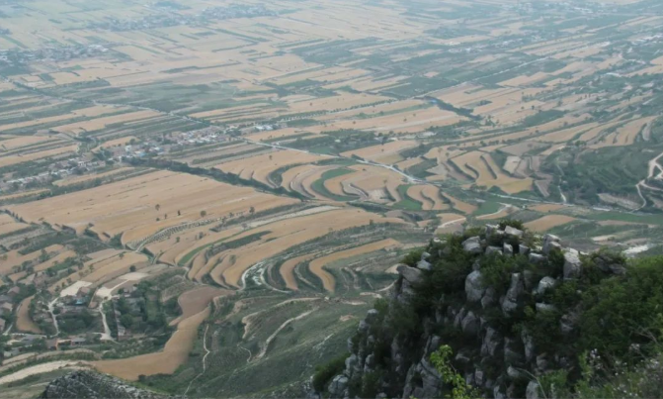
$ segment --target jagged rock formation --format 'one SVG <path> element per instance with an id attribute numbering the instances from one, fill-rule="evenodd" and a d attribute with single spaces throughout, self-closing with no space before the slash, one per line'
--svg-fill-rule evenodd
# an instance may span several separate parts
<path id="1" fill-rule="evenodd" d="M 449 345 L 454 352 L 453 366 L 464 376 L 467 383 L 479 389 L 484 396 L 497 398 L 516 397 L 538 398 L 539 392 L 535 377 L 560 368 L 580 374 L 572 343 L 577 339 L 581 308 L 574 291 L 565 292 L 570 287 L 584 287 L 580 281 L 596 281 L 625 273 L 625 260 L 612 254 L 600 253 L 585 256 L 573 249 L 563 247 L 558 237 L 548 235 L 542 238 L 503 223 L 449 237 L 445 240 L 434 239 L 420 257 L 398 267 L 399 276 L 390 299 L 377 305 L 359 325 L 357 333 L 348 343 L 349 353 L 343 372 L 332 379 L 328 389 L 332 398 L 373 397 L 431 398 L 444 396 L 450 387 L 445 387 L 439 374 L 429 361 L 430 355 L 442 345 Z"/>
<path id="2" fill-rule="evenodd" d="M 90 399 L 94 398 L 103 399 L 107 398 L 120 399 L 165 399 L 170 398 L 175 399 L 184 397 L 177 397 L 161 395 L 129 385 L 118 379 L 90 371 L 75 371 L 51 382 L 40 397 L 40 399 Z"/>

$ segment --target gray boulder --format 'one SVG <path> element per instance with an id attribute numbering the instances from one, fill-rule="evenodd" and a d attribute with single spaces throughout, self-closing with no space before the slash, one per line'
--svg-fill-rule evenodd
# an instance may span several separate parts
<path id="1" fill-rule="evenodd" d="M 469 311 L 462 320 L 460 324 L 462 330 L 465 334 L 474 336 L 474 335 L 478 334 L 480 326 L 480 322 L 478 317 L 471 311 Z"/>
<path id="2" fill-rule="evenodd" d="M 545 353 L 538 355 L 536 358 L 536 366 L 538 371 L 542 373 L 546 371 L 550 368 L 550 364 L 546 353 Z"/>
<path id="3" fill-rule="evenodd" d="M 465 290 L 468 302 L 477 302 L 481 300 L 485 292 L 486 288 L 483 286 L 482 275 L 480 271 L 474 271 L 466 277 L 465 284 Z"/>
<path id="4" fill-rule="evenodd" d="M 539 385 L 538 383 L 534 381 L 530 381 L 527 386 L 526 389 L 526 399 L 539 399 Z"/>
<path id="5" fill-rule="evenodd" d="M 488 255 L 494 254 L 501 255 L 502 255 L 502 248 L 498 247 L 491 246 L 487 247 L 485 252 L 487 256 Z"/>
<path id="6" fill-rule="evenodd" d="M 497 296 L 494 288 L 492 287 L 488 287 L 485 292 L 485 293 L 481 299 L 481 305 L 483 309 L 485 309 L 495 304 L 497 300 Z"/>
<path id="7" fill-rule="evenodd" d="M 512 366 L 509 366 L 507 369 L 507 375 L 512 379 L 517 379 L 523 376 L 522 372 L 520 371 L 516 368 Z"/>
<path id="8" fill-rule="evenodd" d="M 346 376 L 342 375 L 337 375 L 332 381 L 329 386 L 328 390 L 331 398 L 342 398 L 345 396 L 345 392 L 348 387 L 349 380 Z"/>
<path id="9" fill-rule="evenodd" d="M 542 303 L 536 303 L 535 306 L 537 312 L 548 312 L 555 311 L 556 309 L 556 307 L 554 305 Z"/>
<path id="10" fill-rule="evenodd" d="M 521 238 L 523 235 L 523 231 L 520 230 L 509 226 L 507 226 L 504 231 L 507 236 L 517 238 Z"/>
<path id="11" fill-rule="evenodd" d="M 535 347 L 533 337 L 529 334 L 527 330 L 523 329 L 521 333 L 521 337 L 523 344 L 524 351 L 525 357 L 528 362 L 534 359 L 535 353 Z"/>
<path id="12" fill-rule="evenodd" d="M 421 270 L 404 265 L 399 265 L 397 268 L 397 272 L 406 280 L 412 284 L 416 284 L 420 282 L 422 278 L 422 274 Z"/>
<path id="13" fill-rule="evenodd" d="M 482 250 L 480 242 L 480 237 L 477 236 L 469 238 L 462 243 L 463 248 L 465 252 L 473 254 L 479 254 L 483 251 Z"/>
<path id="14" fill-rule="evenodd" d="M 493 397 L 496 399 L 507 399 L 507 397 L 506 392 L 505 394 L 501 385 L 498 385 L 493 388 Z"/>
<path id="15" fill-rule="evenodd" d="M 422 260 L 417 263 L 417 267 L 418 269 L 428 271 L 432 269 L 432 264 L 425 260 Z"/>
<path id="16" fill-rule="evenodd" d="M 503 246 L 503 254 L 508 256 L 512 256 L 514 252 L 513 247 L 513 246 L 507 243 L 504 243 Z"/>
<path id="17" fill-rule="evenodd" d="M 530 253 L 529 256 L 529 262 L 532 264 L 540 264 L 544 262 L 545 262 L 546 258 L 543 255 L 534 253 Z"/>
<path id="18" fill-rule="evenodd" d="M 497 225 L 487 224 L 486 227 L 486 236 L 490 237 L 491 235 L 499 229 L 499 226 Z"/>
<path id="19" fill-rule="evenodd" d="M 575 328 L 577 324 L 579 318 L 579 314 L 573 311 L 562 316 L 560 320 L 560 328 L 563 334 L 568 334 L 572 332 Z"/>
<path id="20" fill-rule="evenodd" d="M 522 244 L 520 244 L 519 247 L 519 254 L 527 256 L 530 252 L 530 248 L 529 247 Z"/>
<path id="21" fill-rule="evenodd" d="M 511 315 L 518 307 L 518 298 L 523 294 L 524 290 L 524 286 L 522 282 L 520 273 L 514 273 L 511 277 L 511 285 L 504 298 L 501 305 L 503 313 L 507 316 Z"/>
<path id="22" fill-rule="evenodd" d="M 554 235 L 548 234 L 544 236 L 543 253 L 547 255 L 548 254 L 554 249 L 561 249 L 561 242 L 560 238 Z"/>
<path id="23" fill-rule="evenodd" d="M 367 313 L 365 319 L 369 324 L 373 324 L 374 322 L 377 318 L 379 314 L 379 311 L 375 309 L 370 309 Z"/>
<path id="24" fill-rule="evenodd" d="M 524 360 L 521 349 L 517 340 L 509 338 L 504 338 L 504 363 L 507 365 L 520 365 Z"/>
<path id="25" fill-rule="evenodd" d="M 564 253 L 564 266 L 563 271 L 564 279 L 567 280 L 576 278 L 580 276 L 582 264 L 581 260 L 580 260 L 578 251 L 571 249 Z"/>
<path id="26" fill-rule="evenodd" d="M 489 356 L 493 357 L 497 355 L 502 348 L 503 338 L 498 331 L 490 327 L 488 327 L 482 341 L 481 352 L 481 356 Z"/>
<path id="27" fill-rule="evenodd" d="M 621 263 L 616 263 L 607 256 L 603 255 L 604 254 L 600 254 L 595 258 L 595 262 L 598 268 L 603 272 L 618 275 L 622 275 L 626 273 L 626 269 Z"/>
<path id="28" fill-rule="evenodd" d="M 547 276 L 541 279 L 536 289 L 536 294 L 541 295 L 542 295 L 548 290 L 554 288 L 557 284 L 557 280 L 551 277 Z"/>

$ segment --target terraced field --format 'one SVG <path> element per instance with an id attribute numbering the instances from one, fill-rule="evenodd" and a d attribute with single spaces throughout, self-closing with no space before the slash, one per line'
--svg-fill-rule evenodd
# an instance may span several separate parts
<path id="1" fill-rule="evenodd" d="M 426 243 L 434 233 L 448 233 L 503 218 L 518 218 L 534 231 L 557 233 L 587 251 L 624 241 L 624 249 L 654 246 L 663 207 L 663 147 L 659 82 L 662 71 L 661 5 L 652 1 L 541 2 L 525 3 L 513 0 L 457 1 L 333 1 L 221 2 L 172 0 L 141 4 L 123 1 L 85 2 L 32 0 L 0 6 L 0 294 L 19 286 L 21 306 L 15 312 L 17 330 L 69 339 L 90 334 L 100 339 L 87 345 L 95 355 L 76 355 L 99 370 L 189 396 L 302 396 L 300 388 L 320 360 L 342 352 L 357 320 L 395 279 L 391 272 L 408 249 Z M 66 300 L 83 296 L 89 326 L 67 335 Z"/>

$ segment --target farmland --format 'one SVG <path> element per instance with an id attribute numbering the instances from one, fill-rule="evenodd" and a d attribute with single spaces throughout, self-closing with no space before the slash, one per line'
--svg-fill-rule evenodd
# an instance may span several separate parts
<path id="1" fill-rule="evenodd" d="M 391 272 L 409 248 L 423 245 L 433 236 L 508 218 L 520 219 L 536 233 L 553 232 L 589 251 L 606 244 L 625 248 L 647 246 L 661 228 L 663 207 L 663 95 L 658 87 L 663 69 L 660 4 L 650 1 L 557 2 L 392 0 L 361 2 L 350 0 L 213 2 L 176 0 L 142 3 L 126 1 L 85 2 L 32 0 L 0 4 L 0 219 L 0 295 L 14 291 L 8 333 L 28 333 L 54 339 L 63 361 L 81 360 L 100 371 L 190 397 L 302 394 L 298 390 L 320 359 L 343 350 L 357 320 L 395 279 Z M 32 354 L 36 349 L 17 335 L 17 347 Z M 91 350 L 84 355 L 68 349 L 76 344 Z"/>

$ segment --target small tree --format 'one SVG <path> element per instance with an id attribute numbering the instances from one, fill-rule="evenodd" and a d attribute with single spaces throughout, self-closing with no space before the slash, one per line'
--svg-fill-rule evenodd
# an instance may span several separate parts
<path id="1" fill-rule="evenodd" d="M 482 397 L 482 395 L 473 387 L 466 383 L 464 378 L 451 364 L 450 360 L 454 351 L 447 345 L 443 345 L 435 352 L 431 356 L 431 362 L 441 376 L 444 383 L 449 385 L 452 389 L 451 398 L 456 399 L 472 399 Z"/>
<path id="2" fill-rule="evenodd" d="M 201 211 L 200 212 L 200 217 L 205 217 L 207 214 L 208 213 L 204 210 L 203 210 Z"/>

